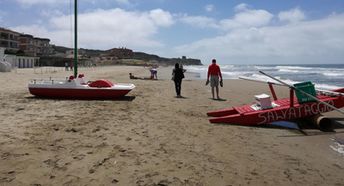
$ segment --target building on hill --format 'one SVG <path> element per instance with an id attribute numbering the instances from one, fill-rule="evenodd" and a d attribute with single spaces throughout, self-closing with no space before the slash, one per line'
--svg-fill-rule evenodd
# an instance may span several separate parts
<path id="1" fill-rule="evenodd" d="M 66 58 L 70 58 L 73 59 L 74 57 L 74 51 L 72 48 L 71 50 L 67 50 L 65 53 L 64 57 Z M 78 59 L 85 58 L 86 56 L 86 54 L 84 50 L 80 49 L 79 51 L 78 49 Z"/>
<path id="2" fill-rule="evenodd" d="M 102 56 L 105 57 L 111 57 L 119 59 L 128 59 L 133 57 L 134 56 L 134 52 L 130 49 L 122 48 L 115 48 L 111 49 L 105 52 L 107 53 Z"/>

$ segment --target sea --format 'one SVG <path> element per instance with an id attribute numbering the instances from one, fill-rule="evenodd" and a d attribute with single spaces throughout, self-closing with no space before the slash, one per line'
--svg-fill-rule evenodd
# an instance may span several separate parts
<path id="1" fill-rule="evenodd" d="M 265 81 L 273 81 L 268 77 L 258 72 L 262 71 L 283 81 L 290 84 L 309 81 L 315 84 L 315 87 L 321 89 L 331 90 L 344 87 L 344 64 L 314 64 L 280 65 L 226 65 L 220 64 L 221 72 L 222 70 L 223 79 L 239 79 L 240 76 L 245 76 L 247 77 Z M 197 74 L 196 78 L 202 79 L 206 79 L 208 66 L 183 66 L 188 72 Z"/>

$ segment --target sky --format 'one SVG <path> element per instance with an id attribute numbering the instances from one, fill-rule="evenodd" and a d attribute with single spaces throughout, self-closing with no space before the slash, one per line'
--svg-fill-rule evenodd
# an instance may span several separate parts
<path id="1" fill-rule="evenodd" d="M 209 64 L 214 57 L 221 64 L 326 64 L 335 63 L 344 64 L 344 0 L 249 0 L 245 1 L 229 0 L 78 0 L 78 46 L 82 48 L 107 50 L 112 48 L 123 47 L 164 57 L 185 57 L 200 59 L 203 64 Z M 9 29 L 43 38 L 49 38 L 52 44 L 69 47 L 73 47 L 73 26 L 74 0 L 0 0 L 0 26 Z"/>

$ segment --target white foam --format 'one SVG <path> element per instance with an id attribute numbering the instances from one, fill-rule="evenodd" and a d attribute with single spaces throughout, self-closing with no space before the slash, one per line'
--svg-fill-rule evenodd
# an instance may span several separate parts
<path id="1" fill-rule="evenodd" d="M 233 68 L 235 66 L 233 65 L 220 65 L 220 68 L 224 70 L 229 69 L 229 70 Z"/>
<path id="2" fill-rule="evenodd" d="M 184 69 L 187 69 L 189 71 L 194 71 L 192 72 L 197 71 L 195 72 L 206 71 L 208 68 L 206 66 L 184 66 Z"/>
<path id="3" fill-rule="evenodd" d="M 280 69 L 277 71 L 283 72 L 294 73 L 298 73 L 299 71 L 299 70 L 285 69 Z"/>
<path id="4" fill-rule="evenodd" d="M 309 70 L 314 68 L 308 67 L 294 66 L 276 66 L 277 69 L 288 69 L 303 70 Z"/>
<path id="5" fill-rule="evenodd" d="M 322 84 L 315 84 L 315 87 L 321 89 L 332 90 L 341 88 L 342 87 L 332 85 Z"/>
<path id="6" fill-rule="evenodd" d="M 264 81 L 275 81 L 270 78 L 264 75 L 258 74 L 252 74 L 251 76 L 252 78 Z"/>
<path id="7" fill-rule="evenodd" d="M 257 74 L 253 74 L 251 77 L 258 80 L 267 81 L 271 82 L 280 83 L 264 75 Z M 288 79 L 281 79 L 281 78 L 277 76 L 276 78 L 281 80 L 286 83 L 291 85 L 296 83 L 300 83 L 299 82 Z"/>
<path id="8" fill-rule="evenodd" d="M 276 67 L 270 66 L 254 66 L 255 69 L 262 70 L 271 70 L 276 69 Z"/>
<path id="9" fill-rule="evenodd" d="M 335 145 L 330 145 L 330 148 L 335 151 L 339 153 L 340 154 L 344 155 L 344 144 L 341 144 L 335 141 L 334 144 Z"/>
<path id="10" fill-rule="evenodd" d="M 266 76 L 258 74 L 252 74 L 251 76 L 247 76 L 247 77 L 259 80 L 273 82 L 278 83 L 277 81 L 273 80 L 270 78 Z M 315 87 L 320 89 L 331 90 L 338 89 L 342 87 L 332 85 L 324 84 L 315 84 Z M 279 77 L 275 77 L 278 79 L 279 79 L 288 84 L 291 85 L 298 83 L 300 83 L 299 81 L 295 81 L 288 79 L 283 79 Z"/>
<path id="11" fill-rule="evenodd" d="M 342 72 L 343 73 L 337 72 L 323 72 L 322 74 L 325 76 L 335 77 L 340 76 L 344 77 L 344 73 Z"/>
<path id="12" fill-rule="evenodd" d="M 225 78 L 234 79 L 238 79 L 240 75 L 241 76 L 245 75 L 252 72 L 242 71 L 233 71 L 231 72 L 222 72 L 223 77 Z"/>

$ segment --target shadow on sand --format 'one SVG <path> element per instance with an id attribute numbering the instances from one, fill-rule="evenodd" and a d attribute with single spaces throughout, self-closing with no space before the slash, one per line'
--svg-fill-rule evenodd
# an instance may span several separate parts
<path id="1" fill-rule="evenodd" d="M 177 97 L 179 96 L 175 96 L 175 98 L 180 99 L 190 99 L 187 97 L 181 96 Z"/>
<path id="2" fill-rule="evenodd" d="M 257 126 L 247 126 L 235 124 L 214 124 L 224 126 L 233 125 L 247 127 L 266 128 L 282 130 L 288 130 L 295 133 L 295 135 L 291 135 L 277 136 L 278 137 L 294 137 L 311 136 L 324 135 L 328 135 L 339 134 L 344 133 L 344 125 L 337 121 L 343 121 L 343 118 L 330 118 L 332 122 L 332 128 L 328 130 L 320 130 L 319 127 L 312 123 L 306 120 L 288 121 L 284 121 L 276 122 L 269 124 L 265 124 Z"/>
<path id="3" fill-rule="evenodd" d="M 113 99 L 88 99 L 84 98 L 86 99 L 70 98 L 71 99 L 67 98 L 54 98 L 40 97 L 32 96 L 28 96 L 24 98 L 27 98 L 25 99 L 40 100 L 62 100 L 67 101 L 65 100 L 76 101 L 132 101 L 137 97 L 135 96 L 124 96 L 119 98 Z"/>
<path id="4" fill-rule="evenodd" d="M 226 99 L 220 98 L 219 99 L 213 98 L 209 98 L 210 100 L 219 101 L 228 101 Z"/>

